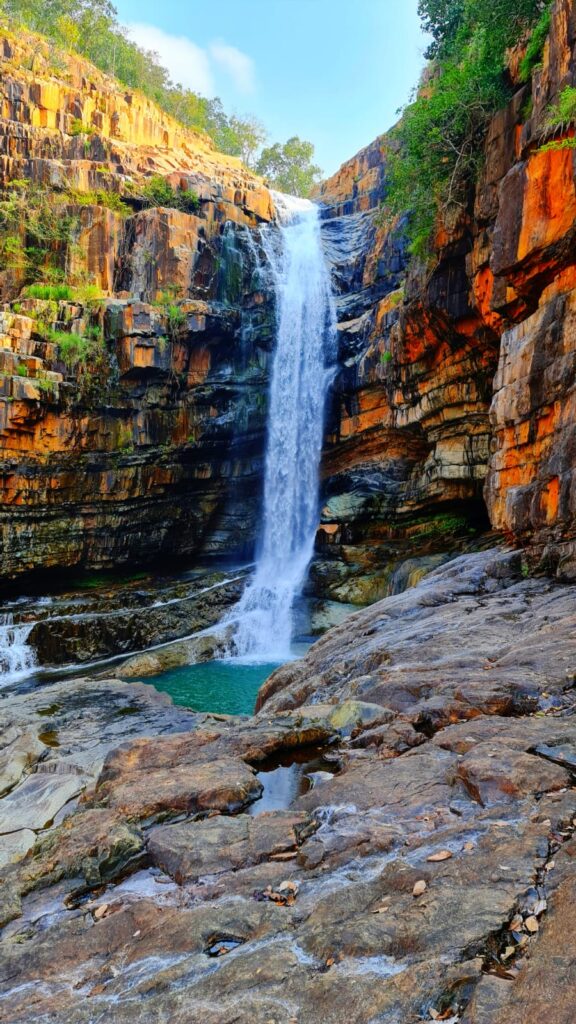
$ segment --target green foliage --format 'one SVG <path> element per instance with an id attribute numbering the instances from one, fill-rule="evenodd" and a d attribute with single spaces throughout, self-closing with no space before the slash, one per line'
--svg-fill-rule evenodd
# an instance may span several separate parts
<path id="1" fill-rule="evenodd" d="M 101 206 L 124 215 L 128 215 L 132 212 L 130 207 L 125 203 L 117 192 L 111 191 L 104 189 L 96 189 L 83 192 L 76 190 L 69 190 L 68 194 L 71 201 L 78 205 L 97 206 Z"/>
<path id="2" fill-rule="evenodd" d="M 28 376 L 28 372 L 27 367 L 23 364 L 19 364 L 16 368 L 16 374 L 21 377 L 26 377 Z"/>
<path id="3" fill-rule="evenodd" d="M 45 328 L 42 333 L 45 340 L 58 346 L 58 357 L 70 371 L 80 368 L 84 370 L 90 369 L 102 359 L 104 352 L 104 339 L 101 329 L 88 328 L 84 335 L 71 333 L 50 326 Z"/>
<path id="4" fill-rule="evenodd" d="M 542 152 L 564 150 L 572 150 L 576 149 L 576 138 L 572 137 L 556 140 L 552 140 L 538 148 L 538 152 Z"/>
<path id="5" fill-rule="evenodd" d="M 26 287 L 23 292 L 23 297 L 41 300 L 65 301 L 69 301 L 73 300 L 73 291 L 71 287 L 64 284 L 51 285 L 36 283 L 38 284 L 32 284 Z"/>
<path id="6" fill-rule="evenodd" d="M 556 103 L 549 109 L 546 119 L 546 127 L 550 129 L 556 129 L 570 126 L 576 122 L 576 88 L 567 85 L 561 92 Z"/>
<path id="7" fill-rule="evenodd" d="M 71 136 L 90 135 L 94 133 L 94 126 L 85 125 L 80 118 L 74 118 L 72 121 L 69 133 Z"/>
<path id="8" fill-rule="evenodd" d="M 433 538 L 442 539 L 457 534 L 474 534 L 476 531 L 466 516 L 455 513 L 448 512 L 441 513 L 431 518 L 421 518 L 413 521 L 413 525 L 418 527 L 418 536 L 419 540 L 426 538 Z"/>
<path id="9" fill-rule="evenodd" d="M 63 210 L 58 212 L 54 208 L 54 194 L 44 187 L 27 181 L 14 180 L 0 191 L 0 256 L 6 268 L 19 271 L 23 275 L 25 284 L 40 280 L 55 281 L 62 279 L 67 250 L 71 242 L 75 224 L 74 218 Z"/>
<path id="10" fill-rule="evenodd" d="M 255 165 L 256 154 L 267 138 L 267 133 L 263 125 L 256 119 L 250 116 L 240 117 L 235 115 L 228 117 L 225 113 L 219 98 L 209 101 L 205 125 L 205 129 L 212 138 L 216 146 L 221 152 L 240 157 L 247 166 L 251 167 Z"/>
<path id="11" fill-rule="evenodd" d="M 288 194 L 305 197 L 309 195 L 321 176 L 321 168 L 313 163 L 314 145 L 295 136 L 283 144 L 277 143 L 263 150 L 256 166 L 257 172 L 264 177 L 277 189 Z"/>
<path id="12" fill-rule="evenodd" d="M 153 305 L 160 310 L 167 320 L 168 333 L 172 340 L 180 333 L 186 322 L 186 314 L 177 303 L 177 290 L 173 288 L 169 288 L 159 294 Z"/>
<path id="13" fill-rule="evenodd" d="M 160 206 L 177 209 L 185 212 L 192 213 L 198 210 L 200 203 L 199 197 L 194 191 L 187 189 L 174 189 L 166 179 L 160 175 L 153 175 L 139 190 L 137 195 L 147 206 L 156 207 Z"/>
<path id="14" fill-rule="evenodd" d="M 427 74 L 418 96 L 405 108 L 401 121 L 392 134 L 389 162 L 389 185 L 385 213 L 390 222 L 410 210 L 408 233 L 412 253 L 421 257 L 428 256 L 432 234 L 439 210 L 445 214 L 465 209 L 470 199 L 470 188 L 477 175 L 486 129 L 492 114 L 506 102 L 510 94 L 510 87 L 505 73 L 506 53 L 540 17 L 548 5 L 541 0 L 496 0 L 488 5 L 482 0 L 420 0 L 419 9 L 424 25 L 434 38 L 428 53 L 437 61 Z"/>
<path id="15" fill-rule="evenodd" d="M 520 77 L 523 82 L 527 82 L 535 68 L 540 64 L 551 23 L 551 13 L 549 5 L 542 13 L 533 30 L 524 56 L 520 65 Z"/>
<path id="16" fill-rule="evenodd" d="M 35 378 L 35 382 L 41 392 L 42 392 L 46 395 L 51 394 L 54 390 L 54 382 L 49 379 L 41 373 Z"/>
<path id="17" fill-rule="evenodd" d="M 392 354 L 388 351 L 386 351 L 381 354 L 380 361 L 383 365 L 389 364 L 392 360 Z"/>

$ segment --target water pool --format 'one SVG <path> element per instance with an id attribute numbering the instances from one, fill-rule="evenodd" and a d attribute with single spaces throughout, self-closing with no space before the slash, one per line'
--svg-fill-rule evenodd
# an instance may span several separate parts
<path id="1" fill-rule="evenodd" d="M 258 690 L 267 677 L 277 668 L 278 664 L 243 665 L 238 663 L 216 662 L 207 662 L 199 664 L 172 669 L 161 675 L 151 678 L 142 678 L 138 681 L 154 685 L 156 689 L 169 694 L 175 704 L 185 706 L 197 711 L 227 714 L 253 714 Z"/>

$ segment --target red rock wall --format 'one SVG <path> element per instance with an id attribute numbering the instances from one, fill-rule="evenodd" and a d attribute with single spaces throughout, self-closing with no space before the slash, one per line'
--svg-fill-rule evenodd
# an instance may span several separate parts
<path id="1" fill-rule="evenodd" d="M 271 340 L 271 299 L 252 288 L 253 256 L 247 233 L 274 216 L 270 192 L 235 159 L 217 153 L 208 138 L 185 130 L 141 95 L 127 92 L 81 59 L 68 58 L 63 69 L 40 39 L 23 33 L 21 39 L 0 33 L 0 187 L 17 177 L 47 185 L 61 204 L 64 189 L 117 191 L 130 197 L 129 182 L 142 182 L 152 173 L 165 175 L 174 187 L 184 183 L 201 197 L 199 210 L 192 214 L 165 208 L 136 210 L 128 216 L 103 205 L 55 205 L 55 216 L 70 212 L 76 220 L 75 237 L 66 262 L 66 279 L 74 286 L 88 281 L 103 292 L 95 310 L 80 299 L 49 310 L 49 303 L 19 298 L 21 275 L 0 270 L 0 297 L 9 300 L 0 314 L 0 576 L 4 580 L 38 570 L 106 567 L 178 559 L 204 553 L 239 555 L 249 552 L 254 539 L 264 444 L 265 392 Z M 57 345 L 46 339 L 45 319 L 57 329 L 83 335 L 89 326 L 103 328 L 102 352 L 85 369 L 64 364 Z M 179 323 L 171 323 L 162 294 L 167 288 L 179 299 Z M 69 134 L 79 119 L 90 134 Z"/>
<path id="2" fill-rule="evenodd" d="M 402 293 L 394 280 L 388 294 L 373 301 L 361 272 L 357 272 L 359 302 L 352 322 L 348 318 L 349 299 L 343 303 L 340 329 L 348 368 L 339 375 L 338 399 L 325 456 L 328 494 L 338 495 L 325 506 L 326 543 L 364 529 L 371 538 L 391 535 L 374 521 L 394 523 L 418 509 L 429 516 L 454 501 L 485 501 L 493 528 L 527 548 L 535 561 L 562 575 L 576 575 L 576 422 L 575 418 L 576 348 L 573 314 L 576 291 L 576 150 L 568 148 L 543 151 L 545 113 L 563 88 L 575 83 L 576 4 L 558 0 L 553 7 L 552 27 L 541 70 L 534 72 L 529 118 L 529 88 L 520 86 L 509 106 L 495 117 L 487 134 L 485 167 L 469 215 L 459 223 L 441 226 L 431 270 L 410 270 Z M 321 188 L 328 216 L 355 218 L 359 209 L 375 209 L 384 192 L 374 189 L 374 168 L 367 169 L 367 151 L 363 151 Z M 373 232 L 366 235 L 360 263 L 365 275 L 389 260 L 395 237 Z M 374 513 L 373 471 L 380 469 L 380 503 Z M 381 182 L 385 176 L 385 147 L 379 140 Z M 353 515 L 343 498 L 347 492 L 355 495 Z M 575 135 L 568 125 L 563 137 Z"/>

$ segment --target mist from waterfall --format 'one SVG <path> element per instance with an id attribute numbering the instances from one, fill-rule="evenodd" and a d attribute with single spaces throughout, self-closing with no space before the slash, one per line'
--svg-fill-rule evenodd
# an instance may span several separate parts
<path id="1" fill-rule="evenodd" d="M 234 626 L 229 655 L 244 662 L 280 662 L 289 659 L 291 652 L 293 604 L 302 589 L 312 555 L 318 520 L 319 465 L 322 447 L 326 396 L 332 373 L 330 364 L 335 357 L 335 316 L 328 272 L 322 248 L 318 208 L 312 202 L 274 193 L 279 224 L 262 229 L 262 243 L 275 289 L 277 318 L 276 342 L 271 374 L 265 471 L 262 536 L 254 575 L 238 604 L 230 611 L 225 624 Z"/>

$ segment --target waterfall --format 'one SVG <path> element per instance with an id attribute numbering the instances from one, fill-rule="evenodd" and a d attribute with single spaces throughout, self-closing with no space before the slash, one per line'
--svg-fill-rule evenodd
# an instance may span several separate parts
<path id="1" fill-rule="evenodd" d="M 2 613 L 0 617 L 0 686 L 15 682 L 29 674 L 36 666 L 36 658 L 35 651 L 28 644 L 28 639 L 34 623 L 15 623 L 13 613 Z"/>
<path id="2" fill-rule="evenodd" d="M 323 437 L 325 398 L 331 375 L 330 363 L 335 355 L 335 318 L 328 271 L 322 249 L 318 208 L 311 202 L 283 195 L 273 194 L 280 224 L 262 229 L 262 243 L 275 289 L 277 313 L 276 343 L 271 374 L 266 453 L 262 535 L 254 576 L 236 607 L 229 614 L 225 623 L 233 627 L 230 655 L 247 662 L 286 661 L 290 656 L 293 605 L 302 588 L 313 550 L 318 518 L 318 476 Z"/>

